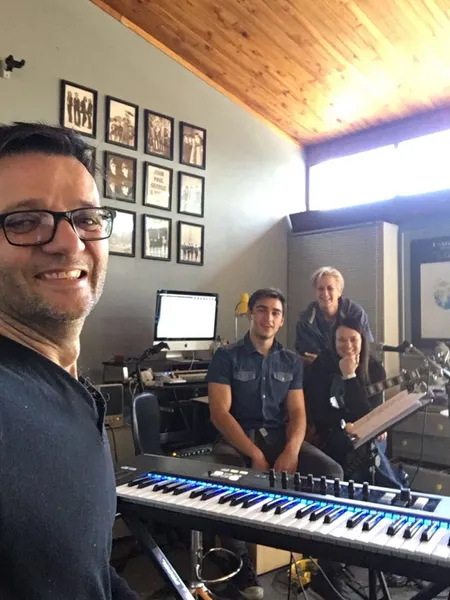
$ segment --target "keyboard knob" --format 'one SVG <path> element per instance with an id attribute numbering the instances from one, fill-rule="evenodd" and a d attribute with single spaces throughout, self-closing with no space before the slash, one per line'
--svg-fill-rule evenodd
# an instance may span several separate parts
<path id="1" fill-rule="evenodd" d="M 333 487 L 335 496 L 340 496 L 340 480 L 339 478 L 335 478 Z"/>
<path id="2" fill-rule="evenodd" d="M 313 491 L 314 487 L 314 478 L 312 474 L 308 474 L 307 477 L 306 484 L 306 488 L 309 490 Z"/>
<path id="3" fill-rule="evenodd" d="M 281 475 L 281 479 L 282 489 L 287 489 L 288 483 L 288 476 L 287 471 L 283 471 Z"/>
<path id="4" fill-rule="evenodd" d="M 327 490 L 327 481 L 325 476 L 321 476 L 320 481 L 320 493 L 324 495 L 326 494 Z"/>
<path id="5" fill-rule="evenodd" d="M 270 469 L 269 472 L 269 483 L 270 487 L 275 487 L 275 471 L 274 469 Z"/>
<path id="6" fill-rule="evenodd" d="M 301 487 L 301 477 L 299 472 L 296 472 L 294 475 L 294 488 L 296 491 L 300 491 Z"/>
<path id="7" fill-rule="evenodd" d="M 401 501 L 409 504 L 411 500 L 411 492 L 409 488 L 402 488 L 400 494 L 400 499 Z"/>
<path id="8" fill-rule="evenodd" d="M 348 483 L 348 497 L 351 499 L 355 498 L 354 497 L 354 482 L 353 480 L 349 480 Z"/>
<path id="9" fill-rule="evenodd" d="M 370 492 L 369 483 L 367 482 L 363 482 L 362 491 L 362 497 L 364 501 L 368 501 Z"/>

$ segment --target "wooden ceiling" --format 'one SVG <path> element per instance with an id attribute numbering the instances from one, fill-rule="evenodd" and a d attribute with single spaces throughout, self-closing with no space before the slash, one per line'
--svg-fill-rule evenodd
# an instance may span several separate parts
<path id="1" fill-rule="evenodd" d="M 314 143 L 436 107 L 448 105 L 450 100 L 450 0 L 91 0 L 215 87 L 266 120 L 300 144 Z"/>

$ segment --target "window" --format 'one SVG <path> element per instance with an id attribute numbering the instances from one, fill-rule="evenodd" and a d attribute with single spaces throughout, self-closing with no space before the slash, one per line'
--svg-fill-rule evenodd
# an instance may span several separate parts
<path id="1" fill-rule="evenodd" d="M 328 210 L 364 204 L 393 198 L 396 192 L 395 179 L 395 145 L 388 145 L 368 151 L 326 161 L 311 167 L 309 173 L 309 209 L 314 210 Z"/>
<path id="2" fill-rule="evenodd" d="M 412 139 L 399 143 L 397 153 L 397 163 L 398 167 L 397 180 L 397 194 L 403 196 L 450 189 L 450 166 L 449 162 L 450 144 L 450 130 L 444 131 Z"/>

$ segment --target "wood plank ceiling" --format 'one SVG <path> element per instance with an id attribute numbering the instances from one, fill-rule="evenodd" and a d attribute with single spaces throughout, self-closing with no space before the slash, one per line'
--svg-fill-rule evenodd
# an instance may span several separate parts
<path id="1" fill-rule="evenodd" d="M 300 144 L 313 143 L 435 107 L 448 105 L 450 100 L 450 0 L 91 0 L 217 88 L 259 115 Z"/>

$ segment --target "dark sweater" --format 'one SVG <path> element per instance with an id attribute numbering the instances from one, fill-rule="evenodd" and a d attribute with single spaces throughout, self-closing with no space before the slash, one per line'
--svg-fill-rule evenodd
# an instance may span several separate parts
<path id="1" fill-rule="evenodd" d="M 109 565 L 113 525 L 116 508 L 115 484 L 112 462 L 103 423 L 105 408 L 104 398 L 86 382 L 78 381 L 61 368 L 41 355 L 0 335 L 0 598 L 19 600 L 136 600 L 136 596 Z"/>
<path id="2" fill-rule="evenodd" d="M 338 359 L 330 350 L 324 350 L 312 364 L 308 370 L 304 383 L 305 400 L 308 423 L 312 424 L 322 440 L 329 440 L 331 447 L 323 446 L 324 451 L 340 462 L 345 449 L 349 449 L 348 439 L 342 430 L 341 421 L 352 423 L 367 414 L 382 403 L 383 399 L 382 392 L 370 397 L 369 398 L 358 370 L 356 378 L 342 380 Z M 368 368 L 370 383 L 382 382 L 386 377 L 385 369 L 380 362 L 370 356 Z M 334 397 L 341 406 L 336 408 L 331 401 Z"/>

